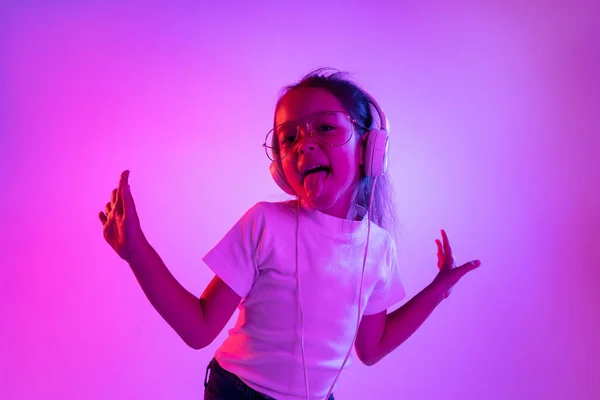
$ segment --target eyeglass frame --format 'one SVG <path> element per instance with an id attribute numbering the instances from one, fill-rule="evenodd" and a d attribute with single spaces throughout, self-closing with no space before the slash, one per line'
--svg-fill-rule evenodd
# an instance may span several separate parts
<path id="1" fill-rule="evenodd" d="M 295 122 L 298 131 L 303 126 L 305 127 L 309 137 L 315 137 L 320 142 L 331 147 L 336 147 L 343 146 L 351 140 L 355 132 L 354 125 L 357 125 L 366 131 L 370 130 L 361 124 L 356 119 L 352 118 L 346 111 L 330 110 L 332 111 L 322 111 L 316 112 L 306 117 L 282 123 L 269 130 L 262 145 L 265 150 L 268 159 L 274 162 L 281 162 L 290 153 L 286 153 L 285 157 L 281 157 L 277 160 L 274 160 L 269 157 L 269 149 L 274 149 L 274 147 L 267 145 L 267 141 L 270 134 L 275 132 L 281 126 Z M 325 141 L 317 136 L 309 123 L 312 123 L 312 120 L 317 117 L 317 115 L 325 114 L 328 113 L 340 113 L 346 116 L 352 127 L 352 132 L 347 140 L 343 143 L 336 145 L 325 142 Z M 292 147 L 298 143 L 298 135 L 291 146 Z M 299 120 L 303 122 L 296 122 Z"/>

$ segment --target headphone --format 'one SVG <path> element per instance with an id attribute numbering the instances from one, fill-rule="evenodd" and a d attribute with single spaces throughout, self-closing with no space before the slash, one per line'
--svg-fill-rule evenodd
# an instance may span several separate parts
<path id="1" fill-rule="evenodd" d="M 376 177 L 384 175 L 387 169 L 388 157 L 389 124 L 383 111 L 375 99 L 363 90 L 363 92 L 375 108 L 379 116 L 380 124 L 380 129 L 372 129 L 365 133 L 367 137 L 364 156 L 364 165 L 365 175 L 369 177 Z M 287 181 L 277 162 L 272 161 L 270 165 L 270 172 L 277 185 L 286 193 L 294 196 L 297 195 Z"/>

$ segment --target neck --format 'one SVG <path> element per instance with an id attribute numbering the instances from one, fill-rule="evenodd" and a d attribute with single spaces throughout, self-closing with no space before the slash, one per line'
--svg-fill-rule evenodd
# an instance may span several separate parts
<path id="1" fill-rule="evenodd" d="M 301 201 L 305 202 L 310 206 L 326 214 L 342 219 L 357 221 L 361 219 L 358 213 L 358 187 L 352 191 L 350 191 L 340 198 L 339 198 L 335 204 L 327 209 L 323 209 L 306 201 L 306 200 L 301 199 Z"/>
<path id="2" fill-rule="evenodd" d="M 358 204 L 354 203 L 348 208 L 348 212 L 346 216 L 346 219 L 351 220 L 356 220 L 356 221 L 360 220 L 360 216 L 358 214 L 357 205 Z"/>
<path id="3" fill-rule="evenodd" d="M 359 186 L 355 185 L 353 190 L 348 192 L 344 197 L 339 200 L 343 205 L 343 210 L 345 210 L 345 219 L 352 220 L 360 220 L 360 215 L 359 217 L 357 209 L 358 201 L 358 192 Z"/>

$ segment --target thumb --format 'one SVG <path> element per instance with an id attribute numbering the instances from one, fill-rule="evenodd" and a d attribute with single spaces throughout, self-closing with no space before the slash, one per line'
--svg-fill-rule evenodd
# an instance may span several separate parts
<path id="1" fill-rule="evenodd" d="M 467 273 L 479 267 L 481 264 L 480 260 L 475 260 L 464 264 L 461 266 L 459 268 L 461 272 L 461 276 L 463 276 Z"/>

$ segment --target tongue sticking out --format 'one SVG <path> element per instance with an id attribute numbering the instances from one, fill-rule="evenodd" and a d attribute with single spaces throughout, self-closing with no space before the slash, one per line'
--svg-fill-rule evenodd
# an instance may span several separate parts
<path id="1" fill-rule="evenodd" d="M 322 188 L 323 182 L 327 175 L 327 171 L 319 171 L 310 174 L 305 177 L 304 182 L 304 186 L 306 190 L 309 197 L 314 198 L 318 197 L 321 192 Z"/>

